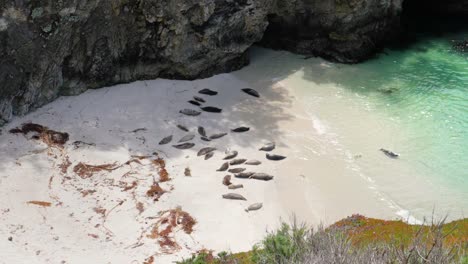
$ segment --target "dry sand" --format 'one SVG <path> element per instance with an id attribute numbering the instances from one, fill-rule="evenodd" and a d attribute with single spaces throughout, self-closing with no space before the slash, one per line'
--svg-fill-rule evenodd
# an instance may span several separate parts
<path id="1" fill-rule="evenodd" d="M 219 75 L 208 79 L 193 81 L 177 81 L 165 80 L 143 81 L 90 91 L 78 96 L 63 97 L 22 118 L 17 118 L 5 127 L 0 138 L 0 248 L 0 263 L 141 263 L 153 255 L 156 263 L 170 263 L 204 248 L 219 252 L 223 250 L 235 252 L 248 250 L 263 237 L 267 231 L 277 227 L 281 218 L 287 220 L 294 214 L 301 220 L 315 226 L 322 222 L 327 224 L 357 212 L 376 217 L 392 217 L 392 213 L 369 189 L 363 179 L 343 176 L 348 167 L 343 162 L 330 156 L 309 156 L 304 160 L 304 153 L 311 145 L 311 133 L 315 128 L 303 110 L 292 89 L 274 81 L 266 84 L 248 82 L 243 76 L 248 67 L 239 73 Z M 245 166 L 249 171 L 264 172 L 276 176 L 271 182 L 232 178 L 233 184 L 244 184 L 244 189 L 230 190 L 221 183 L 227 173 L 215 171 L 220 167 L 226 149 L 237 150 L 240 158 L 261 160 L 260 166 Z M 160 248 L 161 237 L 154 237 L 154 228 L 163 211 L 177 208 L 187 213 L 197 221 L 189 235 L 179 224 L 168 234 L 172 247 Z M 69 133 L 70 138 L 63 148 L 51 148 L 37 140 L 21 135 L 8 133 L 9 130 L 28 122 L 38 123 L 54 130 Z M 221 114 L 203 112 L 199 117 L 190 117 L 178 113 L 183 108 L 197 109 L 186 102 L 195 95 L 203 97 L 208 102 L 204 105 L 224 108 Z M 165 160 L 170 180 L 159 184 L 166 192 L 157 201 L 146 192 L 161 179 L 157 172 L 162 168 L 151 162 L 159 157 Z M 209 135 L 241 126 L 251 127 L 251 131 L 239 134 L 231 133 L 223 138 L 207 142 L 200 140 L 196 130 L 198 125 L 205 127 Z M 178 123 L 187 127 L 197 135 L 193 141 L 196 145 L 193 149 L 179 150 L 170 146 L 187 134 L 177 127 Z M 288 156 L 284 161 L 269 161 L 258 148 L 271 140 L 278 144 L 273 153 Z M 81 177 L 73 169 L 80 163 L 92 165 L 110 164 L 107 170 L 98 171 L 91 175 Z M 197 155 L 198 150 L 206 146 L 217 147 L 214 157 L 206 161 Z M 222 199 L 222 195 L 230 192 L 242 194 L 248 201 L 237 201 Z M 245 94 L 239 89 L 251 86 L 261 93 L 260 99 Z M 210 88 L 219 92 L 216 97 L 196 94 L 201 88 Z M 243 210 L 249 205 L 263 202 L 262 210 L 247 213 Z M 170 144 L 161 146 L 157 143 L 168 134 L 175 137 Z M 49 207 L 28 203 L 30 201 L 51 202 Z M 189 167 L 192 177 L 186 177 L 183 172 Z M 72 143 L 77 141 L 87 142 L 76 147 Z M 137 160 L 125 165 L 137 156 Z"/>

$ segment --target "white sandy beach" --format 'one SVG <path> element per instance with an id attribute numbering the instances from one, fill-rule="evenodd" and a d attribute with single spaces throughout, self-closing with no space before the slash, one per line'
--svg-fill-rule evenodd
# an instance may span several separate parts
<path id="1" fill-rule="evenodd" d="M 215 76 L 204 80 L 190 81 L 155 80 L 145 81 L 88 91 L 78 96 L 64 97 L 8 124 L 0 137 L 0 225 L 1 263 L 123 263 L 141 263 L 153 255 L 156 263 L 171 263 L 202 249 L 237 252 L 248 250 L 263 238 L 266 232 L 277 227 L 281 218 L 287 220 L 294 214 L 302 221 L 315 225 L 322 223 L 328 224 L 355 213 L 384 218 L 394 217 L 393 212 L 385 206 L 359 177 L 344 177 L 347 165 L 330 155 L 310 155 L 314 136 L 319 134 L 311 119 L 305 113 L 293 90 L 278 81 L 252 83 L 242 77 L 248 67 L 239 72 Z M 197 220 L 190 235 L 178 227 L 173 230 L 173 240 L 180 246 L 167 252 L 158 245 L 158 238 L 150 237 L 160 212 L 179 207 Z M 221 183 L 227 173 L 215 171 L 221 166 L 226 149 L 237 150 L 240 158 L 261 160 L 262 164 L 258 166 L 239 165 L 251 171 L 268 173 L 276 177 L 268 182 L 233 178 L 232 183 L 245 185 L 242 189 L 230 190 Z M 70 137 L 63 149 L 49 148 L 39 141 L 7 131 L 29 121 L 57 131 L 69 133 Z M 164 159 L 171 180 L 160 184 L 166 192 L 156 201 L 146 193 L 159 180 L 158 171 L 150 161 L 157 158 L 154 152 Z M 224 108 L 221 114 L 203 112 L 199 117 L 190 117 L 178 113 L 183 108 L 197 109 L 186 102 L 196 95 L 206 99 L 206 105 Z M 121 167 L 111 171 L 100 171 L 87 178 L 80 177 L 73 169 L 80 163 L 92 165 L 111 164 Z M 197 133 L 198 125 L 206 128 L 208 135 L 227 131 L 240 126 L 249 126 L 251 130 L 245 133 L 229 133 L 226 137 L 208 142 L 202 141 Z M 187 133 L 177 128 L 178 124 L 188 127 L 195 136 L 195 148 L 179 151 L 171 146 Z M 270 161 L 257 149 L 270 140 L 276 142 L 277 147 L 272 153 L 288 156 L 284 161 Z M 197 151 L 206 146 L 217 147 L 214 157 L 206 161 L 197 155 Z M 239 192 L 247 201 L 222 200 L 222 194 Z M 262 95 L 260 99 L 244 94 L 240 88 L 252 87 Z M 196 94 L 203 87 L 220 92 L 216 97 Z M 244 209 L 252 203 L 264 203 L 261 210 L 247 213 Z M 160 139 L 170 135 L 175 137 L 169 145 L 158 145 Z M 149 156 L 148 158 L 125 165 L 133 156 Z M 50 207 L 27 203 L 31 201 L 51 202 Z M 71 164 L 63 171 L 61 166 L 68 158 Z M 185 177 L 184 172 L 187 167 L 191 170 L 192 177 Z M 72 143 L 77 141 L 86 142 L 77 148 Z"/>

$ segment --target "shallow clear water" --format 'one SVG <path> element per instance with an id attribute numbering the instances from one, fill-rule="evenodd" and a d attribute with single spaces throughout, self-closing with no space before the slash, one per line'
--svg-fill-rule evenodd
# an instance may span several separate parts
<path id="1" fill-rule="evenodd" d="M 449 218 L 466 217 L 468 212 L 468 55 L 452 51 L 451 39 L 468 39 L 468 30 L 434 36 L 424 34 L 416 35 L 417 41 L 410 46 L 399 50 L 387 50 L 376 58 L 365 63 L 354 65 L 335 64 L 319 59 L 304 59 L 300 56 L 284 52 L 257 49 L 253 51 L 252 67 L 256 69 L 253 77 L 265 81 L 269 78 L 294 88 L 310 116 L 316 133 L 323 135 L 321 148 L 333 147 L 338 148 L 349 163 L 349 168 L 368 180 L 370 188 L 376 191 L 400 216 L 412 215 L 419 219 L 430 217 L 433 211 L 438 217 L 449 213 Z M 390 159 L 378 151 L 379 147 L 389 149 L 402 155 L 396 160 Z"/>

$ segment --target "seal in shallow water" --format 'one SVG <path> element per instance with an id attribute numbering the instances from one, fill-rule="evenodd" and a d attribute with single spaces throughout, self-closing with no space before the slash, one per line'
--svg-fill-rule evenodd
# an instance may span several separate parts
<path id="1" fill-rule="evenodd" d="M 268 143 L 263 146 L 258 150 L 263 151 L 267 151 L 267 152 L 271 151 L 275 149 L 275 143 L 273 142 L 269 143 Z"/>
<path id="2" fill-rule="evenodd" d="M 201 112 L 195 110 L 189 109 L 182 109 L 184 110 L 180 110 L 179 113 L 189 116 L 197 116 L 201 114 Z"/>
<path id="3" fill-rule="evenodd" d="M 170 143 L 172 141 L 173 137 L 171 134 L 170 136 L 168 136 L 162 139 L 159 143 L 159 145 L 164 145 Z"/>
<path id="4" fill-rule="evenodd" d="M 184 126 L 179 124 L 180 125 L 177 125 L 178 128 L 186 132 L 190 131 L 189 130 L 188 128 Z"/>
<path id="5" fill-rule="evenodd" d="M 222 109 L 216 107 L 208 106 L 206 107 L 201 107 L 202 110 L 206 112 L 215 113 L 221 113 L 222 111 Z"/>
<path id="6" fill-rule="evenodd" d="M 259 93 L 255 90 L 250 88 L 245 88 L 243 89 L 242 90 L 242 91 L 250 95 L 258 98 L 260 97 Z"/>
<path id="7" fill-rule="evenodd" d="M 207 88 L 203 89 L 198 92 L 201 94 L 210 95 L 208 96 L 213 96 L 218 94 L 218 92 L 211 90 Z"/>
<path id="8" fill-rule="evenodd" d="M 216 171 L 225 171 L 229 168 L 229 164 L 230 163 L 227 162 L 223 163 L 219 169 Z"/>
<path id="9" fill-rule="evenodd" d="M 216 133 L 218 134 L 214 134 L 209 137 L 209 139 L 210 139 L 212 140 L 221 138 L 227 135 L 227 133 Z"/>
<path id="10" fill-rule="evenodd" d="M 195 100 L 201 103 L 205 103 L 206 102 L 203 98 L 195 96 L 193 97 L 194 99 Z"/>
<path id="11" fill-rule="evenodd" d="M 381 148 L 380 151 L 381 151 L 387 156 L 394 159 L 398 158 L 400 155 L 391 151 Z"/>
<path id="12" fill-rule="evenodd" d="M 251 129 L 248 127 L 241 127 L 237 128 L 230 130 L 233 132 L 240 133 L 249 131 Z"/>
<path id="13" fill-rule="evenodd" d="M 210 147 L 204 147 L 206 148 L 202 148 L 197 154 L 197 156 L 202 156 L 212 152 L 216 150 L 216 148 Z"/>
<path id="14" fill-rule="evenodd" d="M 186 142 L 191 140 L 196 136 L 192 134 L 189 134 L 183 137 L 178 141 L 179 143 Z"/>
<path id="15" fill-rule="evenodd" d="M 247 199 L 241 195 L 239 194 L 233 193 L 230 193 L 226 194 L 222 195 L 222 196 L 224 199 L 237 200 L 242 200 L 246 201 Z"/>
<path id="16" fill-rule="evenodd" d="M 262 203 L 256 203 L 251 205 L 246 209 L 245 210 L 246 212 L 253 211 L 255 211 L 261 209 L 263 205 Z"/>
<path id="17" fill-rule="evenodd" d="M 189 103 L 196 106 L 201 106 L 201 103 L 197 101 L 193 100 L 189 100 L 188 103 Z"/>
<path id="18" fill-rule="evenodd" d="M 209 138 L 205 137 L 201 137 L 201 140 L 209 142 L 210 141 L 211 141 Z"/>
<path id="19" fill-rule="evenodd" d="M 184 144 L 173 145 L 174 148 L 183 150 L 184 149 L 189 149 L 195 146 L 195 144 L 193 143 L 182 143 Z"/>
<path id="20" fill-rule="evenodd" d="M 272 154 L 268 154 L 267 152 L 266 157 L 269 161 L 270 160 L 278 161 L 283 160 L 287 157 L 284 156 Z"/>
<path id="21" fill-rule="evenodd" d="M 198 129 L 198 133 L 203 137 L 207 137 L 205 129 L 203 127 L 199 126 Z"/>
<path id="22" fill-rule="evenodd" d="M 225 155 L 224 160 L 229 160 L 234 158 L 237 157 L 238 153 L 237 151 L 226 151 L 226 157 Z"/>

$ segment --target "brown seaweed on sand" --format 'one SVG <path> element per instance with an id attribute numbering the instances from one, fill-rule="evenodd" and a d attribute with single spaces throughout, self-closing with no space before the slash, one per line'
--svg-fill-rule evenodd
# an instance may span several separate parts
<path id="1" fill-rule="evenodd" d="M 50 207 L 51 205 L 51 203 L 50 202 L 38 201 L 28 201 L 27 204 L 31 204 L 40 206 L 45 207 Z"/>
<path id="2" fill-rule="evenodd" d="M 74 166 L 73 171 L 79 176 L 83 179 L 86 179 L 91 177 L 96 173 L 103 171 L 111 172 L 112 171 L 118 168 L 115 163 L 111 164 L 91 165 L 80 162 L 76 165 Z"/>
<path id="3" fill-rule="evenodd" d="M 159 199 L 166 191 L 160 187 L 158 183 L 155 183 L 155 184 L 151 186 L 149 190 L 146 192 L 147 196 L 151 197 L 155 200 L 153 201 L 158 201 Z"/>
<path id="4" fill-rule="evenodd" d="M 158 172 L 160 178 L 160 182 L 166 182 L 171 180 L 169 176 L 169 174 L 166 169 L 166 165 L 165 161 L 161 158 L 158 158 L 152 161 L 152 162 L 154 165 L 158 167 L 159 171 Z"/>

